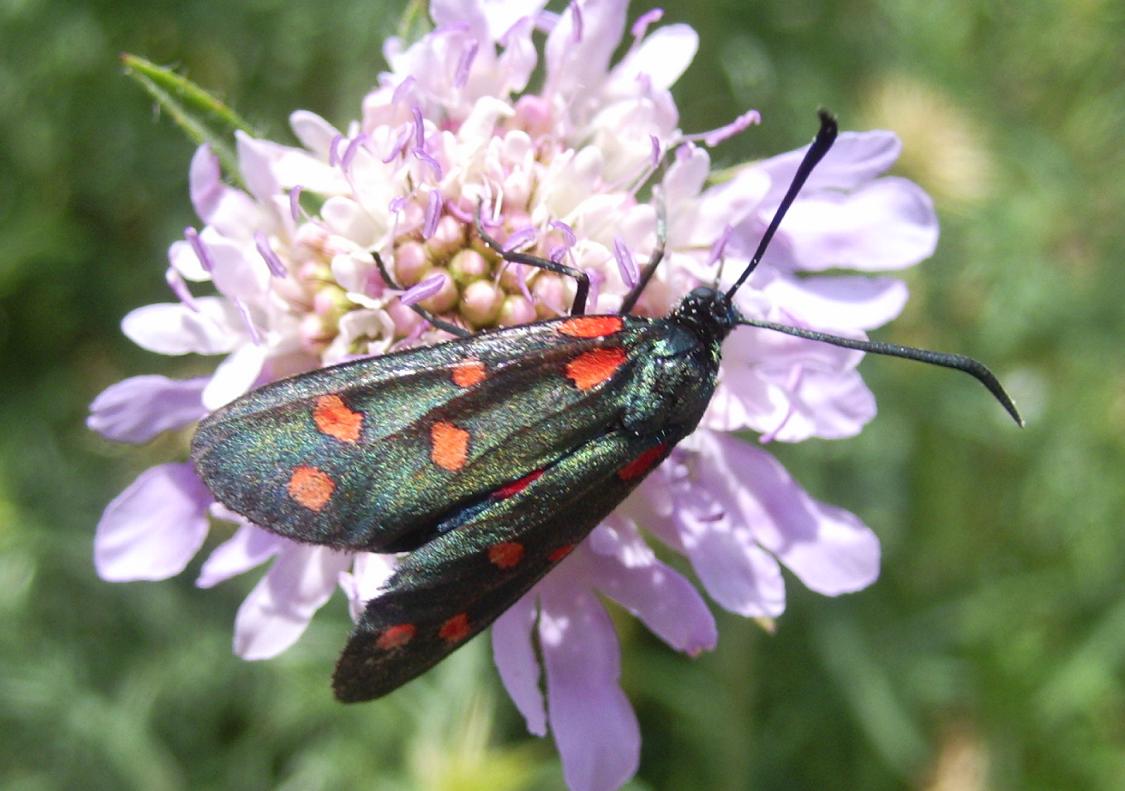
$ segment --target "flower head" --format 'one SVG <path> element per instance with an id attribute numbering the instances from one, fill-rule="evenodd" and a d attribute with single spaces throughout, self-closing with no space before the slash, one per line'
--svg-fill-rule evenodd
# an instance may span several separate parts
<path id="1" fill-rule="evenodd" d="M 669 90 L 696 53 L 697 35 L 686 25 L 653 26 L 660 14 L 649 12 L 633 23 L 625 56 L 612 60 L 627 30 L 626 2 L 576 2 L 555 16 L 540 1 L 435 3 L 433 31 L 409 46 L 393 38 L 384 47 L 390 68 L 363 102 L 361 118 L 341 130 L 306 110 L 290 116 L 300 149 L 238 135 L 242 190 L 223 184 L 217 159 L 203 146 L 191 161 L 191 197 L 202 225 L 171 245 L 166 277 L 177 300 L 136 309 L 122 321 L 126 335 L 151 352 L 224 356 L 209 378 L 179 382 L 144 375 L 111 386 L 92 403 L 89 427 L 114 440 L 135 443 L 190 424 L 259 384 L 340 361 L 447 338 L 408 307 L 420 305 L 443 320 L 471 330 L 514 325 L 565 314 L 576 295 L 573 279 L 505 261 L 475 233 L 476 220 L 504 249 L 533 254 L 584 271 L 592 283 L 588 313 L 615 313 L 660 241 L 661 218 L 666 216 L 666 256 L 634 310 L 665 315 L 691 287 L 732 278 L 722 262 L 749 256 L 780 200 L 802 152 L 790 152 L 738 169 L 730 180 L 711 186 L 708 148 L 758 122 L 757 112 L 745 112 L 720 130 L 685 133 Z M 714 646 L 718 635 L 706 603 L 688 579 L 657 559 L 647 541 L 653 538 L 687 557 L 705 591 L 722 607 L 747 616 L 777 616 L 785 606 L 782 564 L 812 589 L 830 596 L 862 588 L 878 575 L 879 543 L 858 517 L 810 498 L 768 453 L 729 434 L 754 430 L 763 442 L 852 436 L 875 414 L 874 401 L 855 369 L 861 353 L 744 328 L 727 339 L 718 390 L 700 428 L 559 566 L 495 623 L 492 638 L 500 675 L 533 734 L 553 733 L 572 789 L 614 789 L 635 772 L 640 749 L 637 721 L 618 684 L 619 646 L 597 592 L 622 604 L 672 647 L 693 655 Z M 762 265 L 735 299 L 746 316 L 858 335 L 895 317 L 906 300 L 905 286 L 894 278 L 816 274 L 841 267 L 876 273 L 912 265 L 931 254 L 938 230 L 926 194 L 905 180 L 880 176 L 899 154 L 893 134 L 844 134 L 800 195 Z M 269 570 L 238 610 L 234 650 L 246 659 L 272 657 L 296 642 L 312 615 L 340 584 L 357 615 L 394 569 L 394 557 L 299 545 L 267 532 L 216 504 L 189 464 L 169 463 L 146 471 L 108 506 L 98 527 L 94 563 L 108 580 L 159 579 L 179 573 L 202 544 L 211 516 L 240 526 L 207 560 L 197 583 L 204 588 L 272 560 Z M 542 88 L 526 90 L 540 57 L 534 38 L 544 34 Z M 216 295 L 194 295 L 206 283 Z"/>

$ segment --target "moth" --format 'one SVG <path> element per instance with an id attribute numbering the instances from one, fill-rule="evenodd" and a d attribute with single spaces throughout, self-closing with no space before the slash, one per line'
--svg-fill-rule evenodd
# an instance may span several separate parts
<path id="1" fill-rule="evenodd" d="M 1018 423 L 1023 423 L 1010 398 L 987 367 L 967 357 L 838 336 L 746 318 L 737 311 L 731 299 L 754 270 L 795 196 L 837 136 L 836 121 L 822 110 L 820 128 L 751 261 L 730 289 L 697 288 L 663 319 L 628 315 L 660 259 L 656 253 L 618 315 L 586 315 L 587 276 L 559 263 L 501 249 L 476 223 L 482 238 L 508 260 L 574 275 L 579 283 L 571 316 L 471 335 L 422 311 L 436 325 L 460 336 L 446 342 L 317 370 L 260 387 L 202 420 L 191 444 L 194 465 L 218 501 L 256 524 L 286 538 L 344 550 L 405 554 L 381 593 L 367 605 L 338 662 L 334 678 L 335 695 L 344 702 L 382 697 L 431 667 L 489 625 L 582 541 L 699 423 L 715 389 L 723 339 L 739 326 L 757 327 L 872 353 L 903 357 L 968 372 L 984 384 Z"/>

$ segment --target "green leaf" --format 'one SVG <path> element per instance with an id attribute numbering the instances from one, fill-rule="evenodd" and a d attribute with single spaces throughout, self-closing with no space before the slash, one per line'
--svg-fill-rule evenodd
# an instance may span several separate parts
<path id="1" fill-rule="evenodd" d="M 233 137 L 236 131 L 241 130 L 253 136 L 259 136 L 249 123 L 223 102 L 190 80 L 166 67 L 159 66 L 142 57 L 123 52 L 120 57 L 127 75 L 138 82 L 194 143 L 206 143 L 219 158 L 224 172 L 229 179 L 241 185 L 241 181 Z"/>

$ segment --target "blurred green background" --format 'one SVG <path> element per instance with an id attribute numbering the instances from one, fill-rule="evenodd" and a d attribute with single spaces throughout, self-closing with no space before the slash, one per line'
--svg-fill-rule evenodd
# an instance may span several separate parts
<path id="1" fill-rule="evenodd" d="M 686 21 L 701 33 L 702 51 L 676 91 L 686 130 L 709 129 L 754 106 L 766 122 L 718 150 L 719 165 L 792 148 L 811 134 L 812 108 L 829 105 L 847 128 L 892 127 L 906 143 L 898 172 L 919 181 L 935 198 L 944 229 L 937 256 L 907 276 L 913 295 L 905 315 L 877 337 L 972 354 L 993 364 L 1030 419 L 1019 432 L 974 382 L 891 360 L 863 364 L 881 414 L 858 440 L 772 448 L 816 496 L 858 512 L 883 538 L 884 575 L 869 591 L 834 600 L 811 595 L 791 579 L 789 608 L 774 635 L 720 612 L 720 648 L 694 662 L 671 652 L 627 618 L 622 620 L 624 684 L 641 717 L 645 745 L 634 789 L 1121 789 L 1125 780 L 1125 440 L 1125 234 L 1123 3 L 1105 0 L 1065 3 L 781 0 L 667 3 L 665 21 Z M 328 693 L 328 676 L 348 626 L 341 597 L 326 607 L 298 646 L 274 662 L 248 664 L 230 655 L 232 617 L 255 574 L 203 592 L 191 585 L 198 563 L 168 582 L 112 585 L 97 580 L 90 561 L 93 530 L 104 505 L 148 464 L 183 456 L 184 436 L 140 448 L 115 447 L 83 429 L 86 405 L 103 387 L 126 376 L 152 372 L 183 376 L 207 370 L 210 361 L 158 357 L 133 348 L 118 331 L 118 320 L 132 307 L 168 298 L 162 276 L 167 244 L 195 221 L 185 191 L 191 145 L 119 71 L 121 49 L 171 64 L 228 100 L 274 139 L 288 140 L 286 114 L 303 106 L 344 125 L 381 66 L 380 43 L 395 28 L 402 6 L 348 0 L 217 2 L 16 0 L 0 4 L 0 345 L 0 783 L 6 788 L 558 789 L 563 785 L 553 746 L 529 736 L 500 688 L 483 640 L 378 704 L 341 708 Z"/>

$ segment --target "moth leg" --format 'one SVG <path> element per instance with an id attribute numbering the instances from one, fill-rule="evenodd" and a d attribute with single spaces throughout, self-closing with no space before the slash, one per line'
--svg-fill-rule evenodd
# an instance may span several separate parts
<path id="1" fill-rule="evenodd" d="M 442 330 L 460 338 L 470 337 L 472 333 L 464 328 L 439 318 L 427 310 L 416 304 L 408 306 L 417 314 L 437 329 Z M 386 284 L 396 290 L 403 290 L 390 275 L 383 260 L 377 251 L 372 251 L 372 255 Z"/>
<path id="2" fill-rule="evenodd" d="M 582 270 L 540 257 L 503 249 L 499 242 L 487 233 L 482 225 L 481 208 L 478 204 L 475 221 L 477 232 L 484 243 L 506 261 L 531 266 L 574 278 L 577 282 L 577 288 L 570 315 L 583 315 L 590 286 L 589 276 Z"/>
<path id="3" fill-rule="evenodd" d="M 665 204 L 660 190 L 654 187 L 653 196 L 656 207 L 656 223 L 657 245 L 637 282 L 624 299 L 619 312 L 624 315 L 630 313 L 645 288 L 651 279 L 664 256 L 667 240 L 667 217 Z"/>

